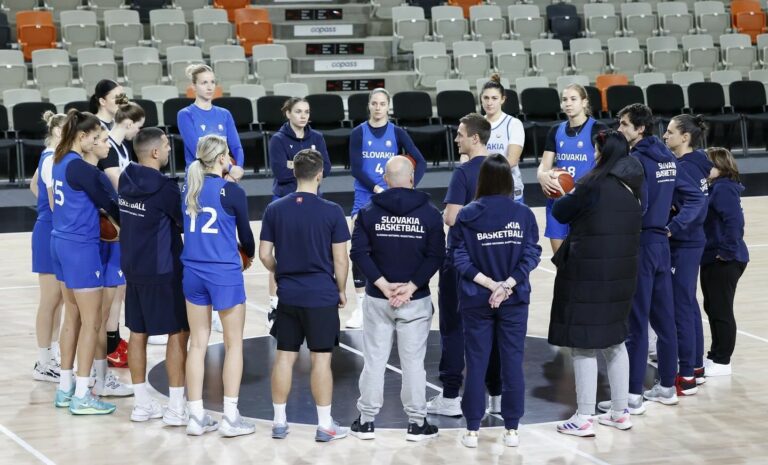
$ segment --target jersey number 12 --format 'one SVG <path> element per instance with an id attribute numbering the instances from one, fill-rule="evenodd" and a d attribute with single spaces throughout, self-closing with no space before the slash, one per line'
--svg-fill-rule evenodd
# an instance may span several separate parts
<path id="1" fill-rule="evenodd" d="M 204 213 L 210 214 L 209 220 L 205 223 L 201 229 L 201 233 L 208 234 L 217 234 L 219 229 L 211 227 L 215 224 L 217 218 L 217 212 L 214 208 L 208 207 L 204 207 L 200 210 Z M 190 218 L 190 232 L 192 233 L 196 232 L 196 222 L 197 216 Z"/>

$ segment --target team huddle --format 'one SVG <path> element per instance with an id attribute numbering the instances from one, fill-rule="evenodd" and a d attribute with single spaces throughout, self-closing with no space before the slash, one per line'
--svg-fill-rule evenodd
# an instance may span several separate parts
<path id="1" fill-rule="evenodd" d="M 169 137 L 159 128 L 142 128 L 145 113 L 112 80 L 98 83 L 90 112 L 43 115 L 50 130 L 32 187 L 38 198 L 38 217 L 32 237 L 33 271 L 39 274 L 41 297 L 37 320 L 38 357 L 32 377 L 57 383 L 54 405 L 77 415 L 110 414 L 117 407 L 101 397 L 134 395 L 131 421 L 159 419 L 196 437 L 216 430 L 227 438 L 255 433 L 256 426 L 239 414 L 238 401 L 242 375 L 246 293 L 243 272 L 257 256 L 270 275 L 268 327 L 277 344 L 270 382 L 273 408 L 272 438 L 283 439 L 290 433 L 286 409 L 299 348 L 305 344 L 311 355 L 311 388 L 317 411 L 316 442 L 328 442 L 352 435 L 365 440 L 375 438 L 375 419 L 383 404 L 384 375 L 395 335 L 402 373 L 401 401 L 408 420 L 407 441 L 437 437 L 439 429 L 427 421 L 427 415 L 465 416 L 464 447 L 477 448 L 481 421 L 489 413 L 504 419 L 503 444 L 517 447 L 525 396 L 523 365 L 531 287 L 530 274 L 540 264 L 539 224 L 526 204 L 519 162 L 526 138 L 521 121 L 501 111 L 505 96 L 498 75 L 486 83 L 479 94 L 485 115 L 470 113 L 460 120 L 455 139 L 462 162 L 452 173 L 441 213 L 417 186 L 426 171 L 426 160 L 405 130 L 389 121 L 390 94 L 379 88 L 369 93 L 369 119 L 352 130 L 349 149 L 354 191 L 351 228 L 341 206 L 322 198 L 320 186 L 331 166 L 323 136 L 309 126 L 310 106 L 304 98 L 289 98 L 282 109 L 287 121 L 268 143 L 274 196 L 264 213 L 258 244 L 250 227 L 246 192 L 238 185 L 245 156 L 230 112 L 214 105 L 215 75 L 206 65 L 191 65 L 187 70 L 197 99 L 177 114 L 187 167 L 183 186 L 162 173 L 170 154 Z M 572 349 L 578 412 L 556 426 L 559 433 L 594 437 L 594 422 L 624 430 L 632 428 L 631 416 L 645 413 L 645 400 L 674 406 L 680 396 L 694 395 L 707 376 L 730 375 L 736 334 L 733 306 L 736 285 L 748 262 L 737 165 L 726 149 L 701 150 L 706 129 L 698 116 L 680 115 L 670 121 L 662 140 L 652 135 L 658 123 L 645 105 L 633 104 L 620 111 L 618 132 L 591 118 L 585 88 L 573 84 L 562 91 L 562 109 L 569 119 L 551 128 L 536 176 L 548 199 L 544 235 L 550 239 L 556 269 L 548 342 Z M 350 258 L 357 303 L 346 327 L 362 328 L 364 367 L 359 379 L 358 419 L 343 427 L 330 414 L 333 394 L 332 352 L 339 344 L 339 309 L 345 307 Z M 217 421 L 202 407 L 205 356 L 212 329 L 224 333 L 223 416 Z M 429 282 L 439 272 L 440 394 L 427 401 L 424 362 L 433 313 Z M 153 398 L 146 384 L 147 343 L 165 343 L 169 398 L 166 407 Z M 649 352 L 649 325 L 657 336 L 658 382 L 647 391 L 643 385 Z M 606 357 L 612 399 L 597 404 L 597 351 Z M 713 341 L 705 359 L 701 313 L 696 298 L 698 269 Z M 107 365 L 129 367 L 132 386 L 121 384 Z M 130 342 L 120 340 L 116 327 L 123 301 Z M 566 193 L 558 179 L 564 171 L 576 181 L 575 189 Z M 119 226 L 119 238 L 107 237 L 102 226 Z"/>

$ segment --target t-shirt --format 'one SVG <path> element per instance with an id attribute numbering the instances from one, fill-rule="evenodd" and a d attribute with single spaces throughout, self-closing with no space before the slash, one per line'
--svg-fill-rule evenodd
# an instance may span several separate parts
<path id="1" fill-rule="evenodd" d="M 121 173 L 128 165 L 131 161 L 131 151 L 124 142 L 119 144 L 110 136 L 108 140 L 110 147 L 107 157 L 98 161 L 98 167 L 103 171 L 109 168 L 119 168 Z"/>
<path id="2" fill-rule="evenodd" d="M 332 249 L 332 244 L 344 243 L 350 239 L 346 218 L 341 207 L 337 204 L 307 192 L 294 192 L 268 205 L 264 214 L 260 239 L 273 243 L 275 248 L 277 292 L 279 300 L 288 305 L 303 307 L 333 307 L 339 304 L 338 289 L 335 282 Z"/>
<path id="3" fill-rule="evenodd" d="M 471 202 L 475 197 L 480 168 L 486 156 L 477 156 L 462 164 L 455 169 L 452 175 L 444 201 L 445 204 L 452 204 L 464 206 Z"/>
<path id="4" fill-rule="evenodd" d="M 491 124 L 491 134 L 486 146 L 489 154 L 499 153 L 506 157 L 509 145 L 516 145 L 524 148 L 525 138 L 525 134 L 522 122 L 519 119 L 501 112 L 501 117 L 495 122 Z M 512 172 L 514 183 L 514 196 L 516 200 L 522 199 L 523 195 L 524 185 L 519 165 L 512 166 Z"/>

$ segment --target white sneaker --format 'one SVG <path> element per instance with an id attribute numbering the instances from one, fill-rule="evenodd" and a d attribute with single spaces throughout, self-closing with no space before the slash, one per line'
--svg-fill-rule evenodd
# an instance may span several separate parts
<path id="1" fill-rule="evenodd" d="M 679 401 L 675 386 L 667 387 L 663 387 L 657 382 L 652 389 L 645 391 L 643 395 L 646 400 L 658 402 L 664 405 L 676 405 Z"/>
<path id="2" fill-rule="evenodd" d="M 96 383 L 93 389 L 95 395 L 103 397 L 124 397 L 133 395 L 133 390 L 131 386 L 121 383 L 112 370 L 108 370 L 103 384 L 101 383 Z"/>
<path id="3" fill-rule="evenodd" d="M 513 429 L 507 429 L 503 435 L 503 442 L 506 447 L 519 447 L 519 438 L 518 431 Z"/>
<path id="4" fill-rule="evenodd" d="M 56 365 L 60 366 L 61 364 L 61 358 L 60 345 L 57 343 L 52 345 L 51 350 L 51 356 Z"/>
<path id="5" fill-rule="evenodd" d="M 557 431 L 563 434 L 571 435 L 579 437 L 591 437 L 595 436 L 595 433 L 592 419 L 587 419 L 575 413 L 573 416 L 564 422 L 556 424 Z"/>
<path id="6" fill-rule="evenodd" d="M 646 411 L 645 403 L 644 403 L 642 395 L 630 393 L 628 399 L 628 410 L 631 415 L 643 415 Z M 609 412 L 612 407 L 612 403 L 609 399 L 608 401 L 603 401 L 598 403 L 597 408 L 602 412 Z"/>
<path id="7" fill-rule="evenodd" d="M 151 345 L 166 345 L 168 342 L 168 336 L 169 335 L 166 334 L 162 335 L 153 335 L 148 337 L 147 343 Z"/>
<path id="8" fill-rule="evenodd" d="M 151 419 L 157 419 L 163 417 L 163 410 L 160 404 L 156 400 L 152 399 L 150 403 L 146 405 L 142 405 L 138 404 L 134 405 L 133 409 L 130 416 L 130 420 L 136 422 L 145 422 Z"/>
<path id="9" fill-rule="evenodd" d="M 352 314 L 345 324 L 345 328 L 355 329 L 360 329 L 363 325 L 363 315 L 361 307 L 356 307 Z"/>
<path id="10" fill-rule="evenodd" d="M 223 326 L 219 315 L 218 312 L 214 311 L 212 312 L 211 325 L 211 329 L 216 332 L 223 333 Z"/>
<path id="11" fill-rule="evenodd" d="M 461 397 L 457 397 L 453 399 L 444 398 L 442 393 L 430 399 L 427 403 L 427 413 L 448 416 L 462 416 L 463 414 L 461 407 Z"/>
<path id="12" fill-rule="evenodd" d="M 43 381 L 57 383 L 59 382 L 60 374 L 60 367 L 53 362 L 50 362 L 44 365 L 41 365 L 38 360 L 35 364 L 32 375 L 34 380 Z"/>
<path id="13" fill-rule="evenodd" d="M 731 364 L 720 364 L 713 362 L 709 359 L 705 359 L 705 364 L 704 377 L 732 376 L 732 369 Z"/>
<path id="14" fill-rule="evenodd" d="M 492 414 L 501 414 L 501 405 L 502 395 L 497 396 L 489 396 L 488 407 L 485 413 Z"/>
<path id="15" fill-rule="evenodd" d="M 236 418 L 232 420 L 225 416 L 223 418 L 218 431 L 223 437 L 234 437 L 252 434 L 255 432 L 255 426 L 253 423 L 245 421 L 238 411 Z"/>
<path id="16" fill-rule="evenodd" d="M 191 414 L 189 417 L 189 421 L 186 428 L 186 435 L 200 436 L 208 432 L 216 431 L 219 427 L 219 423 L 212 419 L 209 414 L 204 414 L 203 418 L 199 419 Z"/>
<path id="17" fill-rule="evenodd" d="M 461 438 L 461 442 L 465 447 L 470 448 L 477 448 L 478 444 L 479 436 L 478 431 L 465 430 L 462 434 Z"/>
<path id="18" fill-rule="evenodd" d="M 186 426 L 189 421 L 189 415 L 188 411 L 186 407 L 182 407 L 181 411 L 175 410 L 169 404 L 166 408 L 162 418 L 163 423 L 170 426 Z"/>
<path id="19" fill-rule="evenodd" d="M 615 427 L 620 430 L 629 430 L 632 426 L 631 417 L 629 409 L 625 409 L 623 412 L 611 411 L 598 416 L 598 422 L 603 425 Z"/>

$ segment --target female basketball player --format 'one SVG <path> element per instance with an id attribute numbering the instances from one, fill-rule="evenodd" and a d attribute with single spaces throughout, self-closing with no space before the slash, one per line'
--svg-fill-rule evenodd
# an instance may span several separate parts
<path id="1" fill-rule="evenodd" d="M 115 405 L 101 401 L 90 392 L 88 388 L 101 319 L 100 309 L 102 300 L 103 268 L 99 251 L 99 208 L 115 219 L 119 219 L 119 212 L 114 191 L 105 175 L 83 159 L 83 154 L 92 150 L 96 139 L 102 132 L 99 120 L 93 114 L 70 110 L 62 130 L 62 138 L 55 151 L 52 177 L 54 190 L 53 228 L 51 246 L 54 269 L 58 280 L 63 283 L 66 306 L 65 326 L 61 336 L 62 356 L 62 369 L 55 402 L 56 407 L 69 407 L 70 413 L 78 415 L 103 414 L 113 413 Z M 72 386 L 72 369 L 76 352 L 78 361 L 76 385 Z"/>
<path id="2" fill-rule="evenodd" d="M 403 153 L 409 154 L 415 164 L 415 184 L 418 185 L 426 169 L 426 161 L 405 130 L 389 122 L 389 112 L 391 101 L 390 93 L 385 88 L 376 88 L 370 92 L 368 106 L 369 120 L 355 127 L 350 136 L 349 152 L 351 169 L 354 180 L 354 202 L 351 214 L 352 226 L 359 209 L 367 203 L 372 195 L 386 190 L 386 184 L 383 178 L 384 170 L 387 161 L 394 156 Z M 346 324 L 347 328 L 358 328 L 362 326 L 362 310 L 365 294 L 365 277 L 353 264 L 353 278 L 356 291 L 357 306 Z"/>
<path id="3" fill-rule="evenodd" d="M 528 275 L 540 262 L 541 248 L 538 244 L 538 229 L 534 215 L 529 208 L 515 201 L 511 168 L 505 156 L 500 154 L 488 155 L 480 169 L 475 200 L 461 209 L 449 234 L 449 248 L 457 271 L 461 278 L 459 282 L 459 305 L 464 326 L 466 370 L 462 408 L 468 427 L 461 439 L 463 446 L 477 448 L 480 423 L 485 414 L 485 378 L 494 338 L 496 339 L 500 356 L 502 384 L 501 414 L 505 422 L 504 445 L 515 448 L 519 443 L 517 429 L 524 410 L 523 350 L 526 332 L 531 288 Z"/>
<path id="4" fill-rule="evenodd" d="M 675 320 L 677 328 L 679 369 L 676 385 L 678 395 L 694 395 L 697 391 L 697 379 L 704 383 L 703 355 L 704 345 L 701 312 L 696 296 L 698 271 L 706 241 L 704 230 L 704 224 L 707 214 L 706 203 L 696 218 L 683 230 L 673 233 L 670 237 L 670 247 L 672 272 L 672 286 L 675 308 Z M 671 120 L 663 137 L 666 144 L 678 160 L 678 176 L 685 172 L 706 195 L 708 192 L 708 178 L 713 165 L 703 150 L 701 150 L 707 128 L 700 116 L 685 114 L 675 117 Z M 673 199 L 673 215 L 681 210 L 681 202 L 677 195 Z M 695 379 L 695 371 L 701 375 Z"/>
<path id="5" fill-rule="evenodd" d="M 38 167 L 32 179 L 30 188 L 37 198 L 37 217 L 32 234 L 32 271 L 38 274 L 40 297 L 36 320 L 36 331 L 38 350 L 38 358 L 33 370 L 33 379 L 58 383 L 60 366 L 57 360 L 58 344 L 58 335 L 61 318 L 62 295 L 60 286 L 55 276 L 52 263 L 50 242 L 52 227 L 53 190 L 52 179 L 53 153 L 61 138 L 61 129 L 66 119 L 66 115 L 48 111 L 43 114 L 43 120 L 47 126 L 46 147 L 41 155 Z"/>
<path id="6" fill-rule="evenodd" d="M 595 162 L 593 140 L 595 135 L 608 127 L 590 117 L 590 105 L 585 88 L 577 84 L 571 84 L 562 90 L 561 107 L 568 120 L 552 127 L 548 133 L 542 158 L 537 171 L 537 177 L 545 195 L 561 192 L 555 169 L 565 170 L 577 181 L 593 167 Z M 568 226 L 560 223 L 552 217 L 551 212 L 553 202 L 550 198 L 546 205 L 546 224 L 544 236 L 549 238 L 553 253 L 557 251 L 568 233 Z"/>
<path id="7" fill-rule="evenodd" d="M 523 194 L 524 186 L 519 165 L 520 158 L 523 150 L 525 139 L 525 134 L 522 123 L 518 118 L 508 115 L 501 110 L 505 100 L 505 91 L 502 85 L 498 74 L 493 74 L 490 79 L 484 85 L 480 96 L 486 119 L 490 122 L 492 127 L 490 139 L 487 144 L 488 153 L 499 153 L 505 155 L 512 169 L 515 191 L 514 196 L 516 200 L 523 202 Z"/>
<path id="8" fill-rule="evenodd" d="M 89 109 L 99 120 L 102 126 L 110 130 L 114 122 L 115 115 L 118 109 L 120 97 L 124 95 L 124 88 L 113 80 L 107 79 L 103 79 L 97 83 L 94 90 L 94 94 L 90 97 L 89 105 Z"/>
<path id="9" fill-rule="evenodd" d="M 230 162 L 229 150 L 225 138 L 215 135 L 206 135 L 199 140 L 196 160 L 188 167 L 187 180 L 183 190 L 184 234 L 184 247 L 181 258 L 184 265 L 183 286 L 190 329 L 190 343 L 186 367 L 189 416 L 187 435 L 199 435 L 218 429 L 222 435 L 229 437 L 251 434 L 255 431 L 254 425 L 243 420 L 238 411 L 237 405 L 243 366 L 243 333 L 246 299 L 238 243 L 238 237 L 247 256 L 251 259 L 255 254 L 255 243 L 249 223 L 247 203 L 245 193 L 238 185 L 223 178 Z M 202 395 L 206 349 L 210 335 L 212 310 L 220 314 L 224 334 L 225 356 L 223 368 L 224 414 L 220 427 L 203 409 Z"/>
<path id="10" fill-rule="evenodd" d="M 737 330 L 733 308 L 734 298 L 738 282 L 746 267 L 749 260 L 748 249 L 743 239 L 744 233 L 744 216 L 739 197 L 744 188 L 740 183 L 738 167 L 732 154 L 725 148 L 709 148 L 706 153 L 714 165 L 709 180 L 708 210 L 705 225 L 706 242 L 701 265 L 701 285 L 704 298 L 704 309 L 708 316 L 712 337 L 711 347 L 704 362 L 706 377 L 731 375 L 731 358 L 735 346 Z"/>

